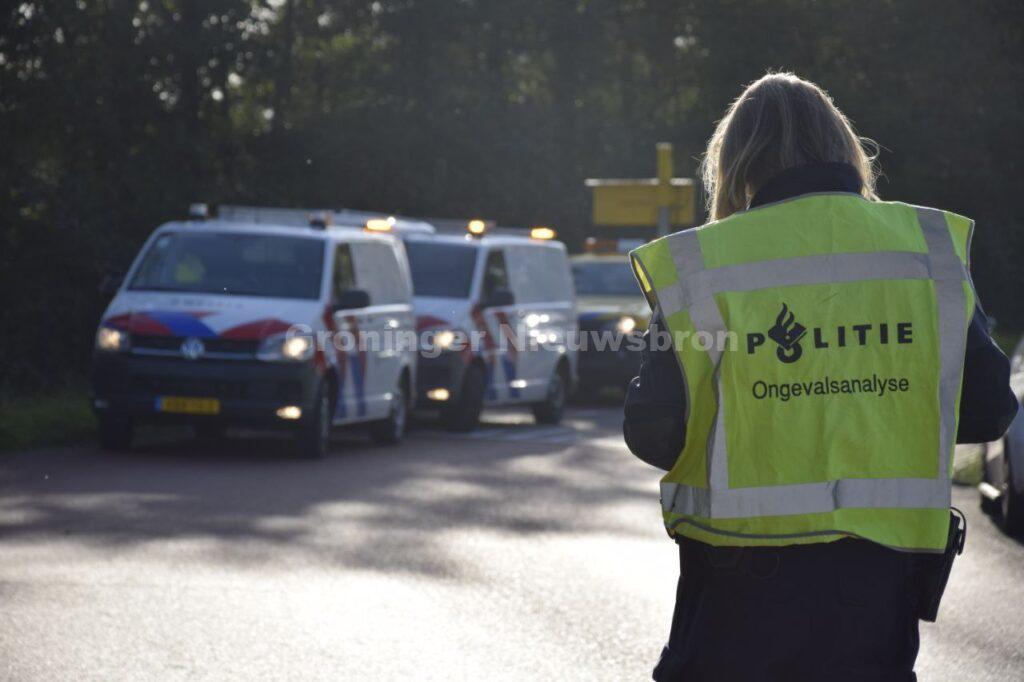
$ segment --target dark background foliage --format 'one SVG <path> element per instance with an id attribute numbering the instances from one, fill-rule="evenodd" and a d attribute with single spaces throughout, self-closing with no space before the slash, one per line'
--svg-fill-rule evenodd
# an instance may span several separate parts
<path id="1" fill-rule="evenodd" d="M 94 328 L 105 301 L 96 288 L 105 271 L 125 265 L 151 229 L 197 201 L 345 207 L 440 217 L 484 216 L 508 225 L 553 224 L 572 247 L 591 231 L 585 177 L 652 176 L 655 141 L 675 143 L 677 174 L 691 175 L 713 124 L 743 84 L 771 69 L 790 69 L 825 86 L 864 134 L 881 143 L 882 196 L 954 210 L 977 219 L 974 276 L 987 310 L 1009 329 L 1024 327 L 1024 241 L 1020 208 L 1023 5 L 1017 0 L 968 3 L 955 1 L 647 0 L 337 0 L 56 0 L 0 3 L 0 318 L 0 393 L 53 389 L 87 372 Z"/>

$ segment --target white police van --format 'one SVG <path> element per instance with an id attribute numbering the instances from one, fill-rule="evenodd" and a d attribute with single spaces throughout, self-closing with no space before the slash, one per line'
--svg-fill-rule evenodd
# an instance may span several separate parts
<path id="1" fill-rule="evenodd" d="M 129 448 L 135 425 L 145 422 L 189 423 L 200 433 L 216 434 L 228 426 L 282 427 L 292 430 L 299 454 L 318 458 L 328 451 L 331 426 L 366 424 L 377 442 L 396 442 L 403 437 L 408 409 L 415 394 L 416 344 L 409 269 L 401 241 L 385 232 L 364 230 L 363 216 L 341 212 L 311 221 L 307 211 L 222 206 L 218 219 L 205 219 L 205 207 L 197 204 L 192 220 L 163 224 L 151 236 L 118 286 L 97 330 L 92 397 L 102 446 L 114 449 Z"/>
<path id="2" fill-rule="evenodd" d="M 423 340 L 417 375 L 417 405 L 439 410 L 441 418 L 451 429 L 468 430 L 476 426 L 483 406 L 529 405 L 538 423 L 554 424 L 561 420 L 567 395 L 576 381 L 577 362 L 572 337 L 577 330 L 575 293 L 565 245 L 553 240 L 553 230 L 536 227 L 529 237 L 488 232 L 482 220 L 470 221 L 467 232 L 454 234 L 402 233 L 412 273 L 417 328 Z"/>

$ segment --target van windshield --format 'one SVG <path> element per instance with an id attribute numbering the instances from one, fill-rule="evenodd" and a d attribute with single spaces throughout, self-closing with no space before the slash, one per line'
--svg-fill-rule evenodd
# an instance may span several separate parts
<path id="1" fill-rule="evenodd" d="M 406 248 L 413 280 L 414 296 L 454 298 L 465 298 L 469 296 L 478 248 L 471 244 L 448 243 L 406 240 Z"/>
<path id="2" fill-rule="evenodd" d="M 169 232 L 161 235 L 152 243 L 130 283 L 129 290 L 143 290 L 307 299 L 319 299 L 323 261 L 323 244 L 320 240 L 297 237 L 223 232 Z"/>
<path id="3" fill-rule="evenodd" d="M 639 294 L 638 285 L 630 269 L 628 262 L 624 260 L 607 260 L 609 261 L 576 262 L 572 264 L 572 271 L 577 294 L 585 296 L 634 296 Z"/>

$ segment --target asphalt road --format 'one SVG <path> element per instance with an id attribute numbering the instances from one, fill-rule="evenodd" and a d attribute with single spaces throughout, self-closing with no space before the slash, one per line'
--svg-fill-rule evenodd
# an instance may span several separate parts
<path id="1" fill-rule="evenodd" d="M 160 440 L 131 455 L 107 455 L 88 447 L 0 455 L 0 679 L 23 680 L 647 680 L 669 625 L 676 572 L 676 552 L 659 527 L 655 471 L 632 459 L 620 441 L 616 408 L 575 409 L 565 427 L 536 428 L 523 413 L 492 414 L 483 429 L 466 437 L 422 429 L 399 448 L 374 447 L 355 435 L 340 440 L 332 456 L 320 462 L 293 461 L 281 443 L 246 437 L 206 450 L 187 439 Z M 954 497 L 970 518 L 968 549 L 958 562 L 937 625 L 922 625 L 921 680 L 1003 680 L 1024 678 L 1024 631 L 1019 620 L 1024 600 L 1024 545 L 999 533 L 979 511 L 974 490 L 958 489 Z"/>

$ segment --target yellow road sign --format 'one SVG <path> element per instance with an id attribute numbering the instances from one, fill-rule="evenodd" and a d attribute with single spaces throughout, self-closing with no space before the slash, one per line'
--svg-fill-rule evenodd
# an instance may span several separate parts
<path id="1" fill-rule="evenodd" d="M 585 184 L 593 190 L 593 222 L 598 225 L 613 226 L 658 226 L 658 208 L 665 205 L 669 210 L 669 221 L 671 225 L 681 226 L 693 224 L 695 217 L 693 180 L 686 178 L 672 178 L 667 187 L 660 186 L 657 179 L 588 179 Z"/>
<path id="2" fill-rule="evenodd" d="M 584 183 L 593 190 L 593 221 L 596 225 L 638 227 L 656 226 L 660 235 L 667 234 L 671 225 L 680 226 L 691 225 L 695 221 L 694 188 L 691 178 L 673 178 L 672 144 L 659 142 L 656 146 L 657 158 L 657 177 L 648 179 L 588 179 Z"/>

